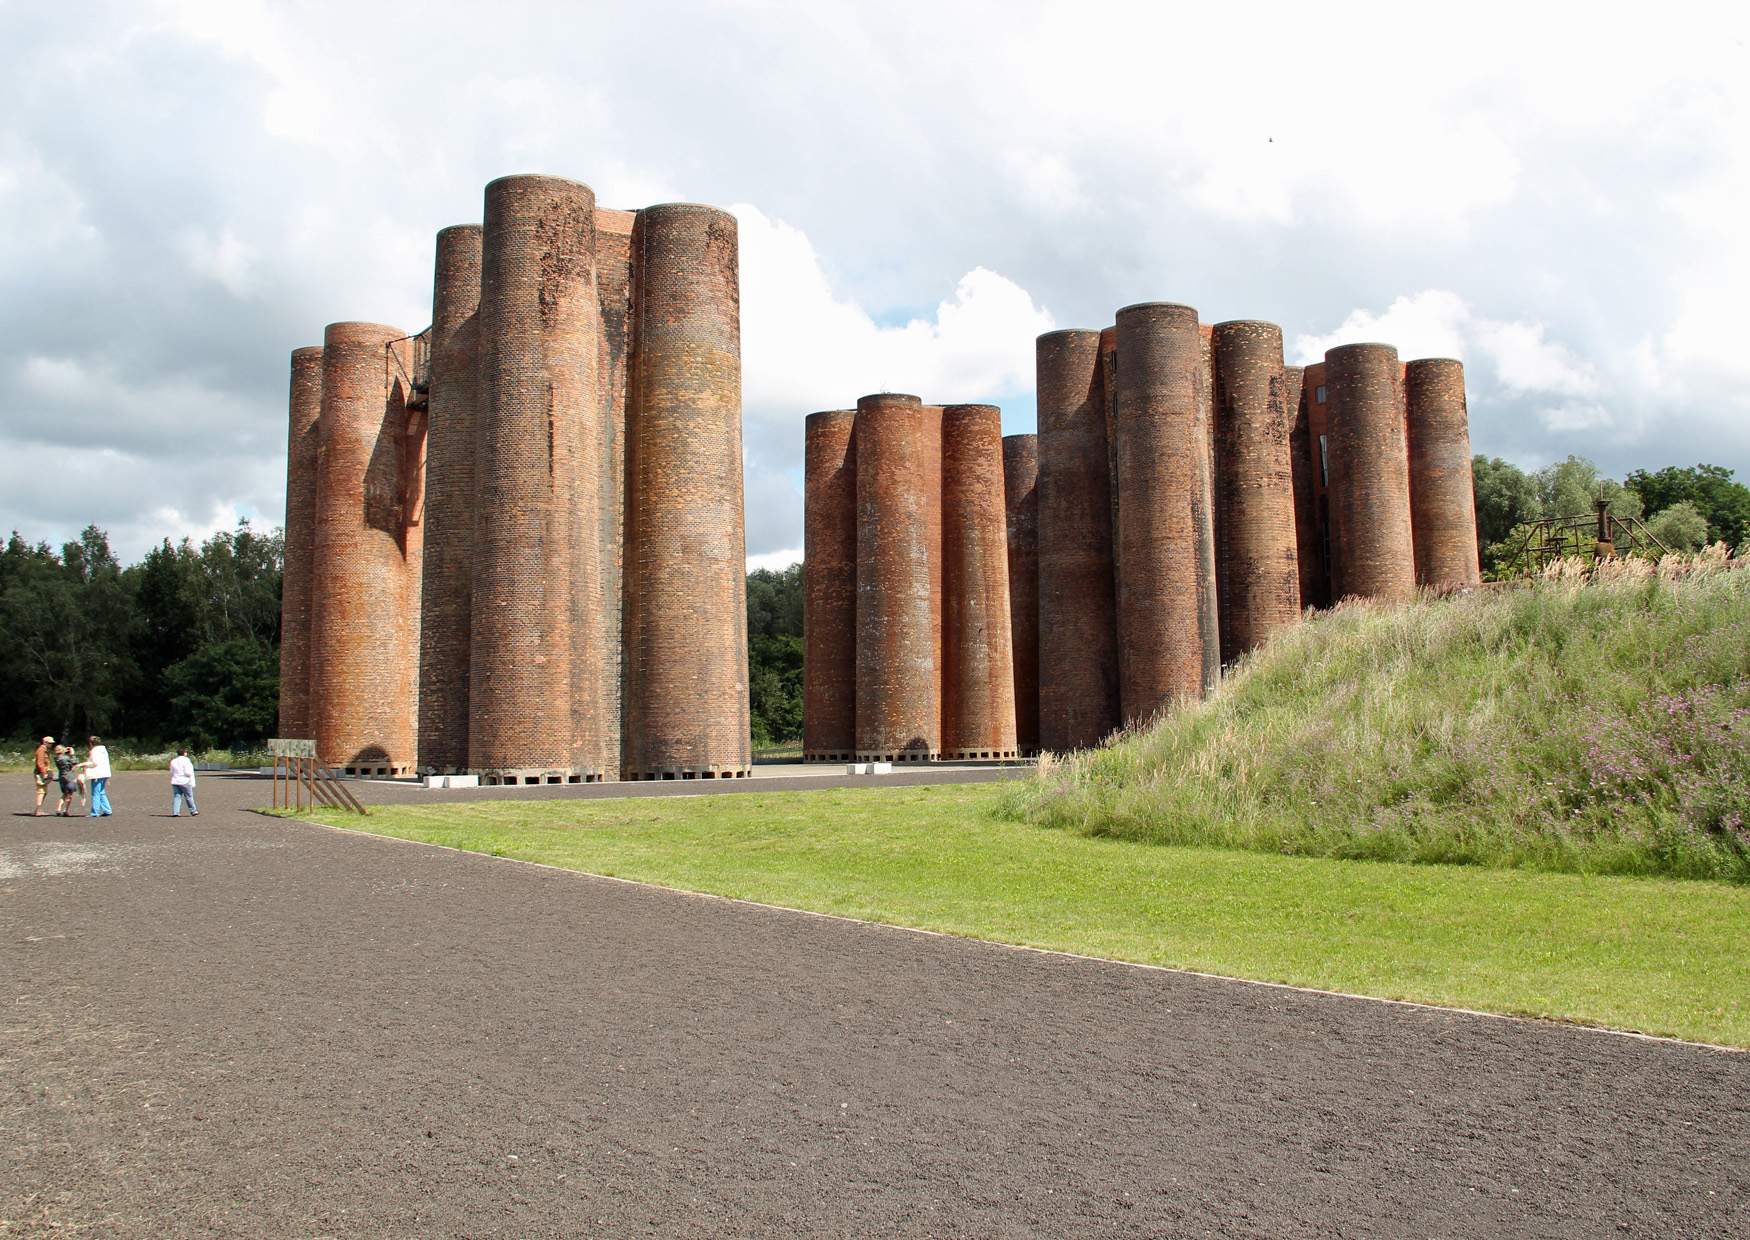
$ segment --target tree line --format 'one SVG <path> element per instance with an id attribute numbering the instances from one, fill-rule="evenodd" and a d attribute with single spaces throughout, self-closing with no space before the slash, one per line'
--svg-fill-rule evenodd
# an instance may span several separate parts
<path id="1" fill-rule="evenodd" d="M 246 521 L 199 543 L 164 541 L 131 566 L 118 563 L 104 532 L 93 525 L 58 550 L 13 533 L 0 554 L 0 736 L 22 741 L 47 732 L 63 737 L 99 733 L 154 746 L 183 741 L 197 748 L 257 748 L 277 727 L 281 532 L 259 533 Z M 1512 558 L 1530 523 L 1549 516 L 1586 516 L 1601 490 L 1614 514 L 1642 518 L 1668 549 L 1690 551 L 1718 541 L 1741 550 L 1750 540 L 1750 489 L 1733 479 L 1732 470 L 1712 465 L 1634 471 L 1621 481 L 1604 477 L 1594 464 L 1579 456 L 1530 472 L 1497 458 L 1473 459 L 1479 548 L 1486 575 L 1510 575 L 1518 569 Z M 758 749 L 797 741 L 802 733 L 802 569 L 797 565 L 781 570 L 756 570 L 747 576 L 750 708 L 754 744 Z"/>

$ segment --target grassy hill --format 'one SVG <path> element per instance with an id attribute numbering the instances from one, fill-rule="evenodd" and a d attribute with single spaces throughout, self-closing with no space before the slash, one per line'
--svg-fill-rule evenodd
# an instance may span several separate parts
<path id="1" fill-rule="evenodd" d="M 1095 751 L 1042 762 L 1037 778 L 1010 793 L 1009 812 L 1038 824 L 1146 842 L 1210 844 L 1300 855 L 1750 881 L 1750 571 L 1733 571 L 1705 558 L 1659 571 L 1631 562 L 1588 582 L 1558 571 L 1531 588 L 1492 591 L 1392 608 L 1347 604 L 1298 627 L 1237 667 L 1215 697 Z"/>

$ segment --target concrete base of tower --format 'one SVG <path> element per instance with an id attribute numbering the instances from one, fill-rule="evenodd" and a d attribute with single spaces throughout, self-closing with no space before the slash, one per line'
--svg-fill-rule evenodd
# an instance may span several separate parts
<path id="1" fill-rule="evenodd" d="M 862 750 L 855 750 L 854 762 L 897 762 L 912 763 L 935 762 L 941 759 L 939 751 L 914 750 L 890 751 Z"/>
<path id="2" fill-rule="evenodd" d="M 478 776 L 481 786 L 520 786 L 595 783 L 604 782 L 603 771 L 592 769 L 548 769 L 526 768 L 522 769 L 480 769 L 467 772 Z"/>
<path id="3" fill-rule="evenodd" d="M 622 777 L 628 781 L 683 780 L 708 779 L 735 779 L 751 777 L 752 768 L 675 766 L 640 770 L 628 770 Z"/>
<path id="4" fill-rule="evenodd" d="M 941 759 L 945 761 L 1008 760 L 1021 758 L 1022 754 L 1018 749 L 997 750 L 993 749 L 959 749 L 942 752 Z"/>
<path id="5" fill-rule="evenodd" d="M 849 750 L 816 750 L 814 751 L 805 751 L 803 758 L 804 763 L 827 762 L 848 762 L 852 760 L 854 754 Z"/>

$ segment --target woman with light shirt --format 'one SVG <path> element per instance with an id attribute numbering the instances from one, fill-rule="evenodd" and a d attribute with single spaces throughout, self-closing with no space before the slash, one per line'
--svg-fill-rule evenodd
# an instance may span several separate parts
<path id="1" fill-rule="evenodd" d="M 173 797 L 171 816 L 179 817 L 183 801 L 187 803 L 191 816 L 199 816 L 194 794 L 196 778 L 195 769 L 186 747 L 178 749 L 177 755 L 171 760 L 169 767 Z"/>
<path id="2" fill-rule="evenodd" d="M 96 735 L 88 738 L 90 746 L 87 759 L 81 766 L 85 769 L 89 784 L 89 817 L 110 816 L 112 809 L 107 793 L 107 784 L 111 776 L 111 766 L 107 749 Z"/>

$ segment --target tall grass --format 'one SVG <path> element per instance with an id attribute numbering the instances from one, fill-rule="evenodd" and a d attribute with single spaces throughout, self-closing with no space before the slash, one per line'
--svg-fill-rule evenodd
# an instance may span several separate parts
<path id="1" fill-rule="evenodd" d="M 1013 816 L 1082 833 L 1164 843 L 1198 843 L 1316 856 L 1750 881 L 1750 571 L 1733 571 L 1705 555 L 1655 568 L 1632 560 L 1586 579 L 1562 566 L 1531 588 L 1422 599 L 1404 608 L 1347 603 L 1280 636 L 1234 670 L 1214 697 L 1098 749 L 1042 762 L 1035 779 L 1011 790 L 1005 808 Z"/>

